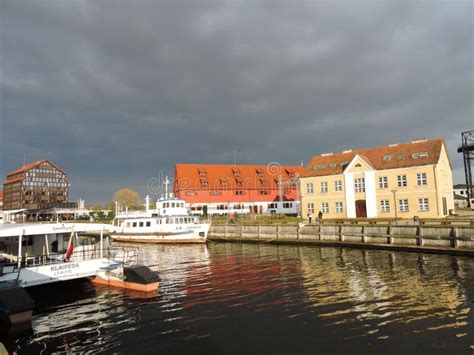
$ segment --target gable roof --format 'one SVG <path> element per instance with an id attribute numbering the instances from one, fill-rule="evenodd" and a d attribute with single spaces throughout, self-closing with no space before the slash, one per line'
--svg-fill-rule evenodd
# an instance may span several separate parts
<path id="1" fill-rule="evenodd" d="M 347 165 L 358 155 L 375 169 L 380 170 L 401 168 L 435 164 L 438 162 L 444 142 L 440 137 L 436 139 L 413 141 L 409 143 L 397 144 L 393 144 L 386 146 L 363 149 L 332 154 L 325 154 L 313 157 L 305 170 L 304 177 L 334 175 L 342 174 Z"/>
<path id="2" fill-rule="evenodd" d="M 224 189 L 253 189 L 257 190 L 272 189 L 278 189 L 278 182 L 280 174 L 283 181 L 295 180 L 304 173 L 304 168 L 300 166 L 258 165 L 216 165 L 194 164 L 176 164 L 175 169 L 175 191 L 189 189 L 193 189 L 197 190 L 204 189 L 211 189 L 215 190 Z"/>
<path id="3" fill-rule="evenodd" d="M 33 168 L 37 167 L 46 162 L 62 172 L 65 173 L 65 171 L 50 161 L 46 159 L 42 159 L 22 166 L 22 167 L 7 174 L 7 177 L 11 175 L 12 175 L 27 171 Z"/>

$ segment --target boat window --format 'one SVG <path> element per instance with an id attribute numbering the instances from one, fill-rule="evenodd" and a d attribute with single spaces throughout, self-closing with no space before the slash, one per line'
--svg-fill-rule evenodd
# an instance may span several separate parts
<path id="1" fill-rule="evenodd" d="M 166 221 L 167 224 L 171 224 L 171 218 L 167 218 Z"/>
<path id="2" fill-rule="evenodd" d="M 175 203 L 172 203 L 172 207 L 174 208 L 175 207 Z"/>
<path id="3" fill-rule="evenodd" d="M 144 222 L 139 222 L 139 227 L 143 227 L 144 226 Z"/>
<path id="4" fill-rule="evenodd" d="M 133 222 L 133 227 L 136 227 L 137 226 L 137 222 Z"/>
<path id="5" fill-rule="evenodd" d="M 149 221 L 147 221 L 146 224 L 147 227 L 150 227 L 151 226 L 151 222 Z"/>
<path id="6" fill-rule="evenodd" d="M 130 226 L 130 222 L 127 222 L 126 225 L 127 228 L 131 227 Z"/>
<path id="7" fill-rule="evenodd" d="M 180 223 L 184 223 L 184 222 L 183 218 L 180 218 L 179 222 L 180 220 Z"/>

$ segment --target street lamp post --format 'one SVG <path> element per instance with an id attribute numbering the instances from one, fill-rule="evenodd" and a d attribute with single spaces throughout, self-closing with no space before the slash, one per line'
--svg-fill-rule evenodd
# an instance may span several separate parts
<path id="1" fill-rule="evenodd" d="M 395 224 L 397 224 L 398 217 L 397 214 L 396 196 L 397 191 L 396 189 L 390 191 L 393 193 L 394 204 L 395 220 Z"/>

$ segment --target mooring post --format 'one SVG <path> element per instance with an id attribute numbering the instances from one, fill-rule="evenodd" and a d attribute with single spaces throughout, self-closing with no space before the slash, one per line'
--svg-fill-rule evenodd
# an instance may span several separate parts
<path id="1" fill-rule="evenodd" d="M 459 234 L 458 232 L 458 228 L 453 226 L 452 229 L 451 233 L 453 237 L 453 241 L 452 246 L 453 248 L 457 248 L 458 246 L 458 239 L 457 239 Z"/>

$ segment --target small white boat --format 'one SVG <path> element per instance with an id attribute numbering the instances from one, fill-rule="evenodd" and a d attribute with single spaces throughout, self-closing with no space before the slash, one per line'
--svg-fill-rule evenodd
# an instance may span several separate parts
<path id="1" fill-rule="evenodd" d="M 149 198 L 147 197 L 146 207 L 144 211 L 127 211 L 117 212 L 114 222 L 115 229 L 111 236 L 113 240 L 124 242 L 149 243 L 205 243 L 210 227 L 210 223 L 201 223 L 197 217 L 190 215 L 184 200 L 172 198 L 168 199 L 162 199 L 156 202 L 156 209 L 149 209 Z"/>

